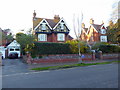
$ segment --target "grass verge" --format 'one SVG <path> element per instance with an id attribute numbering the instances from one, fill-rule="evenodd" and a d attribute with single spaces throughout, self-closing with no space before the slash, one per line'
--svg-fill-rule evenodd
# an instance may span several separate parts
<path id="1" fill-rule="evenodd" d="M 113 63 L 113 62 L 120 63 L 120 61 L 110 61 L 112 62 L 107 62 L 95 63 L 82 63 L 78 64 L 66 65 L 56 66 L 42 67 L 30 69 L 33 70 L 41 71 L 46 70 L 51 70 L 62 69 L 75 67 L 82 66 L 87 66 L 94 65 L 107 64 Z"/>

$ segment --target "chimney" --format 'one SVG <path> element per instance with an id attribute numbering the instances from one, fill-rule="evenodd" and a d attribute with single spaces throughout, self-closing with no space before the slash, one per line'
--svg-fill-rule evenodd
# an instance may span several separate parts
<path id="1" fill-rule="evenodd" d="M 82 24 L 82 28 L 85 28 L 85 24 L 83 22 Z"/>
<path id="2" fill-rule="evenodd" d="M 112 26 L 113 25 L 113 21 L 111 19 L 109 22 L 109 26 Z"/>
<path id="3" fill-rule="evenodd" d="M 36 17 L 36 13 L 34 9 L 33 18 L 34 20 Z"/>
<path id="4" fill-rule="evenodd" d="M 60 19 L 59 15 L 55 15 L 54 18 L 55 19 L 60 20 Z"/>
<path id="5" fill-rule="evenodd" d="M 90 24 L 94 24 L 94 21 L 91 17 L 90 22 Z"/>
<path id="6" fill-rule="evenodd" d="M 102 19 L 102 24 L 104 24 L 104 21 Z"/>

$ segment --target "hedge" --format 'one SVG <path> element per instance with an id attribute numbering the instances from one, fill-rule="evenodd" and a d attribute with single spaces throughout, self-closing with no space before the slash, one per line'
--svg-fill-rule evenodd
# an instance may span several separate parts
<path id="1" fill-rule="evenodd" d="M 120 51 L 120 47 L 119 46 L 111 45 L 100 45 L 99 47 L 99 51 L 100 50 L 104 53 L 119 53 Z"/>
<path id="2" fill-rule="evenodd" d="M 34 55 L 43 55 L 56 54 L 71 54 L 71 52 L 69 44 L 61 43 L 47 43 L 49 42 L 43 43 L 35 42 L 34 44 L 34 48 L 33 46 L 31 54 Z"/>

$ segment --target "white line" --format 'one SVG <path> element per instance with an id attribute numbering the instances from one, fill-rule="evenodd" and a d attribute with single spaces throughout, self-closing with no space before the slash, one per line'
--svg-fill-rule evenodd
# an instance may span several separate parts
<path id="1" fill-rule="evenodd" d="M 51 72 L 49 71 L 39 71 L 37 72 L 33 72 L 23 73 L 11 74 L 6 75 L 2 75 L 2 77 L 15 76 L 19 75 L 32 74 L 45 72 Z"/>

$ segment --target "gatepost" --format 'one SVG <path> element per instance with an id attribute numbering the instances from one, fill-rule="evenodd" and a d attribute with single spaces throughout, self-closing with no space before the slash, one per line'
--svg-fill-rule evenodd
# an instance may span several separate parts
<path id="1" fill-rule="evenodd" d="M 99 59 L 102 60 L 103 58 L 102 51 L 99 51 Z"/>
<path id="2" fill-rule="evenodd" d="M 92 60 L 93 60 L 97 59 L 95 57 L 95 52 L 92 52 Z"/>

